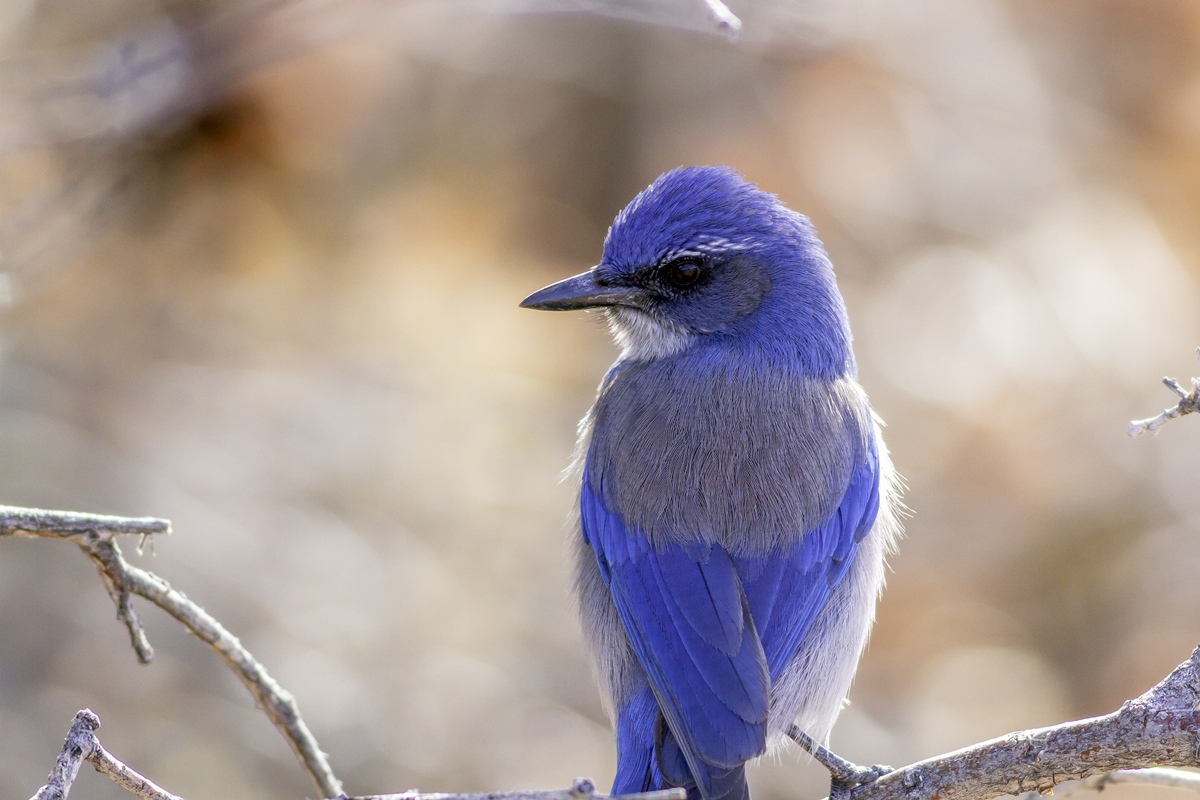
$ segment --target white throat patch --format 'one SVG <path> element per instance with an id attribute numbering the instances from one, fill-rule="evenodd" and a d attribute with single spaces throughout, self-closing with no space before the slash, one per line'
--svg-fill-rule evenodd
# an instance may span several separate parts
<path id="1" fill-rule="evenodd" d="M 684 350 L 693 338 L 690 334 L 672 325 L 665 324 L 644 311 L 627 307 L 611 307 L 608 313 L 610 327 L 617 344 L 621 349 L 621 359 L 642 361 L 674 355 Z"/>

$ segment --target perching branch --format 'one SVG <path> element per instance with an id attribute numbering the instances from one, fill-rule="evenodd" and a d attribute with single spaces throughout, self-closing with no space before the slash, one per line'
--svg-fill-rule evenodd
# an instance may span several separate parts
<path id="1" fill-rule="evenodd" d="M 1044 794 L 1067 781 L 1081 781 L 1076 788 L 1100 790 L 1110 783 L 1150 783 L 1200 791 L 1200 774 L 1168 767 L 1200 768 L 1200 651 L 1199 647 L 1157 686 L 1108 715 L 1010 734 L 898 769 L 860 767 L 831 754 L 793 725 L 788 734 L 831 770 L 831 800 L 982 800 L 1033 792 Z M 299 713 L 294 701 L 222 625 L 155 575 L 128 565 L 112 537 L 122 533 L 149 534 L 170 532 L 165 520 L 121 518 L 0 506 L 0 534 L 65 539 L 77 544 L 99 570 L 142 663 L 148 662 L 153 654 L 129 600 L 133 593 L 152 601 L 212 646 L 241 679 L 294 749 L 325 797 L 343 800 L 604 800 L 589 780 L 580 779 L 567 791 L 464 795 L 405 793 L 347 798 Z M 179 800 L 104 751 L 95 735 L 100 721 L 88 710 L 78 714 L 47 783 L 32 800 L 65 800 L 83 759 L 143 800 Z M 1155 418 L 1132 423 L 1129 433 L 1155 432 L 1169 419 L 1200 410 L 1200 379 L 1193 379 L 1193 392 L 1185 392 L 1173 378 L 1164 382 L 1181 397 L 1180 404 Z M 687 800 L 683 789 L 624 796 L 628 800 Z"/>
<path id="2" fill-rule="evenodd" d="M 1107 782 L 1129 781 L 1141 773 L 1120 772 L 1150 767 L 1200 767 L 1200 712 L 1196 709 L 1200 694 L 1200 647 L 1157 686 L 1108 715 L 1043 728 L 1018 732 L 894 770 L 838 794 L 848 800 L 982 800 L 1034 791 L 1045 793 L 1061 783 L 1107 774 Z M 1199 776 L 1169 770 L 1176 786 Z M 1149 780 L 1164 783 L 1168 778 L 1158 772 Z"/>
<path id="3" fill-rule="evenodd" d="M 576 778 L 571 788 L 567 790 L 534 791 L 503 793 L 451 794 L 435 793 L 421 793 L 416 791 L 346 798 L 346 800 L 614 800 L 618 797 L 622 800 L 686 800 L 687 792 L 681 788 L 668 789 L 609 797 L 596 792 L 593 782 L 585 778 Z"/>
<path id="4" fill-rule="evenodd" d="M 1042 793 L 1066 781 L 1085 780 L 1079 787 L 1099 789 L 1108 783 L 1129 782 L 1153 783 L 1200 790 L 1200 775 L 1169 769 L 1142 769 L 1148 767 L 1200 767 L 1200 647 L 1156 687 L 1105 716 L 1015 733 L 897 769 L 857 767 L 828 754 L 835 773 L 834 800 L 982 800 L 1034 791 Z M 127 564 L 111 537 L 123 533 L 148 534 L 169 531 L 165 520 L 123 518 L 0 507 L 0 534 L 65 539 L 76 543 L 96 565 L 121 609 L 131 593 L 153 601 L 213 647 L 245 683 L 300 756 L 303 764 L 320 786 L 322 765 L 330 782 L 336 782 L 290 697 L 217 621 L 158 577 Z M 104 751 L 95 735 L 100 721 L 89 711 L 78 713 L 52 774 L 32 800 L 65 800 L 83 759 L 143 800 L 179 800 Z M 365 796 L 351 800 L 603 800 L 590 781 L 580 779 L 571 790 L 477 795 L 420 794 L 416 792 Z M 625 796 L 630 800 L 685 800 L 682 789 Z M 795 728 L 793 736 L 811 748 L 821 749 Z M 145 639 L 135 618 L 124 617 L 127 625 Z M 321 759 L 314 768 L 304 756 L 309 751 Z M 345 796 L 336 790 L 324 797 Z"/>
<path id="5" fill-rule="evenodd" d="M 1132 421 L 1129 426 L 1128 432 L 1131 437 L 1137 436 L 1145 432 L 1157 434 L 1158 430 L 1169 420 L 1200 410 L 1200 378 L 1192 378 L 1192 389 L 1189 393 L 1173 378 L 1165 377 L 1162 382 L 1177 395 L 1180 399 L 1176 405 L 1151 418 Z M 1196 354 L 1200 359 L 1200 347 Z"/>
<path id="6" fill-rule="evenodd" d="M 316 741 L 299 714 L 294 698 L 279 685 L 229 631 L 200 607 L 153 574 L 128 564 L 113 538 L 122 534 L 151 535 L 170 532 L 169 521 L 151 518 L 129 518 L 0 506 L 0 536 L 61 539 L 77 544 L 97 568 L 118 609 L 118 616 L 126 625 L 140 662 L 148 664 L 154 654 L 129 600 L 133 594 L 145 598 L 164 610 L 199 638 L 208 643 L 243 682 L 292 747 L 325 798 L 348 800 Z M 90 762 L 95 769 L 143 800 L 182 800 L 122 763 L 103 748 L 96 735 L 101 720 L 88 709 L 78 712 L 48 781 L 31 800 L 65 800 L 84 760 Z M 606 800 L 588 779 L 577 779 L 570 790 L 463 795 L 409 793 L 368 796 L 354 800 Z M 686 800 L 686 790 L 674 789 L 623 796 L 625 800 Z"/>
<path id="7" fill-rule="evenodd" d="M 133 647 L 141 663 L 150 663 L 153 653 L 140 622 L 133 610 L 131 596 L 136 595 L 149 600 L 180 622 L 193 634 L 210 645 L 243 683 L 292 748 L 321 793 L 321 797 L 338 797 L 343 788 L 302 717 L 293 696 L 282 688 L 238 640 L 206 611 L 154 574 L 131 565 L 124 558 L 114 539 L 117 534 L 149 535 L 169 532 L 170 526 L 166 520 L 146 518 L 135 519 L 0 506 L 0 535 L 65 539 L 79 546 L 96 567 L 117 608 L 118 618 L 127 626 Z"/>
<path id="8" fill-rule="evenodd" d="M 830 800 L 843 800 L 851 790 L 858 786 L 870 783 L 885 775 L 894 771 L 893 767 L 879 765 L 872 767 L 863 767 L 840 757 L 815 741 L 797 725 L 792 724 L 787 732 L 788 736 L 830 772 L 831 779 Z"/>
<path id="9" fill-rule="evenodd" d="M 104 749 L 96 735 L 101 723 L 98 717 L 88 708 L 76 714 L 59 756 L 46 784 L 30 800 L 66 800 L 83 761 L 88 761 L 99 772 L 143 800 L 182 800 L 132 769 Z M 340 794 L 339 800 L 612 800 L 596 792 L 594 784 L 589 779 L 577 778 L 569 790 L 455 795 L 436 793 L 423 794 L 415 791 L 401 793 L 350 798 Z M 682 789 L 669 789 L 622 796 L 622 800 L 686 800 L 687 792 Z"/>

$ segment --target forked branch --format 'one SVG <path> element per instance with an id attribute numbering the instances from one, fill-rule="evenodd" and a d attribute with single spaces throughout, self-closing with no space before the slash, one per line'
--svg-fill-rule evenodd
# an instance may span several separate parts
<path id="1" fill-rule="evenodd" d="M 181 800 L 130 768 L 114 757 L 101 746 L 96 733 L 100 726 L 100 719 L 91 711 L 85 708 L 76 714 L 59 756 L 46 784 L 33 796 L 32 800 L 65 800 L 84 760 L 90 762 L 98 772 L 106 775 L 119 785 L 144 800 Z"/>
<path id="2" fill-rule="evenodd" d="M 325 798 L 348 800 L 606 800 L 588 779 L 577 779 L 569 790 L 468 795 L 426 794 L 416 792 L 348 798 L 300 714 L 293 697 L 275 682 L 262 665 L 214 617 L 155 575 L 128 564 L 113 537 L 126 534 L 146 536 L 171 532 L 169 521 L 151 518 L 129 518 L 0 506 L 0 536 L 59 539 L 74 543 L 93 561 L 118 610 L 118 617 L 125 623 L 140 661 L 148 664 L 154 654 L 130 602 L 133 595 L 143 597 L 163 609 L 199 638 L 208 643 L 243 682 L 292 747 Z M 31 800 L 65 800 L 84 760 L 98 771 L 143 800 L 181 800 L 105 751 L 96 734 L 101 722 L 94 713 L 85 709 L 77 713 L 48 781 Z M 625 796 L 625 800 L 686 800 L 686 792 L 680 788 Z"/>
<path id="3" fill-rule="evenodd" d="M 85 708 L 76 714 L 59 756 L 46 784 L 37 791 L 31 800 L 67 800 L 69 792 L 83 762 L 90 762 L 95 769 L 142 800 L 182 800 L 126 765 L 103 748 L 96 734 L 101 720 L 91 711 Z M 570 789 L 546 791 L 455 795 L 450 794 L 409 792 L 348 798 L 343 793 L 338 800 L 612 800 L 604 795 L 597 793 L 594 784 L 589 779 L 577 778 Z M 686 800 L 687 792 L 682 789 L 669 789 L 622 796 L 622 800 Z"/>
<path id="4" fill-rule="evenodd" d="M 324 798 L 337 797 L 342 793 L 342 786 L 313 735 L 302 718 L 295 700 L 227 629 L 203 609 L 156 575 L 129 564 L 115 541 L 116 535 L 127 534 L 146 536 L 170 532 L 170 524 L 165 520 L 149 518 L 126 518 L 0 506 L 0 536 L 6 535 L 67 540 L 77 545 L 93 563 L 117 608 L 117 616 L 126 626 L 139 661 L 149 664 L 153 651 L 132 606 L 132 595 L 143 597 L 165 611 L 212 648 L 239 678 L 292 748 Z"/>

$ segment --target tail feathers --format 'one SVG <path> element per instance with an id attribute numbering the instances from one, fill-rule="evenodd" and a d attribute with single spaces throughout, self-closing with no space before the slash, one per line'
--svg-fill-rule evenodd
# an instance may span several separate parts
<path id="1" fill-rule="evenodd" d="M 611 792 L 612 795 L 629 794 L 666 788 L 666 784 L 656 762 L 653 745 L 655 720 L 658 715 L 657 702 L 648 686 L 633 695 L 617 716 L 616 733 L 617 757 L 617 772 Z"/>
<path id="2" fill-rule="evenodd" d="M 749 791 L 746 783 L 744 764 L 731 769 L 700 763 L 701 775 L 694 774 L 669 728 L 662 719 L 652 692 L 647 688 L 634 696 L 619 713 L 617 721 L 617 744 L 618 766 L 611 793 L 615 795 L 629 794 L 674 787 L 687 788 L 689 800 L 749 800 Z"/>
<path id="3" fill-rule="evenodd" d="M 746 781 L 744 764 L 729 769 L 701 763 L 699 775 L 689 767 L 683 752 L 660 714 L 657 721 L 655 733 L 655 750 L 656 760 L 666 786 L 677 786 L 687 788 L 689 800 L 749 800 L 749 791 Z"/>
<path id="4" fill-rule="evenodd" d="M 617 774 L 610 793 L 615 796 L 675 787 L 686 788 L 688 800 L 751 800 L 745 774 L 745 767 L 741 766 L 731 769 L 708 767 L 703 777 L 707 793 L 701 791 L 700 787 L 690 774 L 682 781 L 667 779 L 659 769 L 652 746 L 641 748 L 640 757 L 634 758 L 631 754 L 619 761 Z"/>
<path id="5" fill-rule="evenodd" d="M 750 800 L 750 795 L 745 773 L 745 765 L 740 765 L 732 769 L 718 768 L 712 768 L 708 771 L 707 780 L 710 800 Z"/>
<path id="6" fill-rule="evenodd" d="M 658 714 L 655 726 L 654 750 L 658 767 L 665 781 L 672 786 L 688 787 L 697 785 L 684 753 L 661 714 Z"/>

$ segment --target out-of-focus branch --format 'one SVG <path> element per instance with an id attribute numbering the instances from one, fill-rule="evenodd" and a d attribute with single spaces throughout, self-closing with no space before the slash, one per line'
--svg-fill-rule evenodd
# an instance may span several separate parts
<path id="1" fill-rule="evenodd" d="M 338 797 L 342 792 L 342 786 L 313 735 L 302 718 L 294 697 L 282 688 L 238 640 L 205 610 L 157 576 L 128 563 L 114 540 L 119 533 L 147 535 L 170 532 L 167 520 L 143 518 L 134 519 L 0 506 L 0 535 L 66 539 L 79 546 L 96 567 L 117 608 L 119 619 L 127 626 L 133 647 L 141 663 L 150 663 L 153 652 L 132 606 L 131 597 L 136 595 L 149 600 L 185 626 L 192 634 L 209 644 L 244 684 L 275 726 L 285 738 L 324 797 Z"/>
<path id="2" fill-rule="evenodd" d="M 871 781 L 834 793 L 848 800 L 982 800 L 1034 791 L 1044 794 L 1059 784 L 1108 774 L 1108 782 L 1130 781 L 1145 773 L 1124 773 L 1148 767 L 1200 767 L 1200 712 L 1196 708 L 1200 695 L 1200 647 L 1157 686 L 1108 715 L 1038 729 L 1017 732 L 891 771 Z M 1141 782 L 1166 782 L 1161 773 Z M 1185 785 L 1177 776 L 1190 774 L 1171 770 L 1177 781 L 1170 785 Z"/>
<path id="3" fill-rule="evenodd" d="M 710 16 L 721 30 L 733 39 L 738 35 L 742 26 L 741 20 L 720 0 L 702 0 Z"/>
<path id="4" fill-rule="evenodd" d="M 148 517 L 132 518 L 75 512 L 55 511 L 9 506 L 0 506 L 0 536 L 7 535 L 47 538 L 80 539 L 108 539 L 121 534 L 151 535 L 170 533 L 170 524 L 167 520 Z"/>
<path id="5" fill-rule="evenodd" d="M 1132 783 L 1163 786 L 1185 789 L 1200 793 L 1200 773 L 1165 767 L 1136 770 L 1122 770 L 1088 778 L 1078 784 L 1078 788 L 1099 791 L 1112 784 L 1123 783 Z"/>
<path id="6" fill-rule="evenodd" d="M 14 536 L 34 538 L 56 538 L 74 542 L 88 555 L 110 546 L 116 548 L 113 537 L 124 534 L 140 535 L 144 538 L 153 535 L 170 533 L 170 521 L 156 518 L 128 518 L 75 512 L 55 511 L 7 506 L 0 506 L 0 536 Z M 153 657 L 153 651 L 132 605 L 128 589 L 118 586 L 102 569 L 101 577 L 117 608 L 118 619 L 126 625 L 133 648 L 141 664 L 149 664 Z"/>
<path id="7" fill-rule="evenodd" d="M 1162 382 L 1181 399 L 1174 407 L 1165 410 L 1157 416 L 1147 419 L 1131 421 L 1128 432 L 1131 437 L 1147 432 L 1154 434 L 1168 421 L 1177 417 L 1196 412 L 1200 409 L 1200 378 L 1192 378 L 1192 388 L 1190 392 L 1186 390 L 1173 378 L 1165 377 Z M 1200 348 L 1196 354 L 1200 359 Z"/>
<path id="8" fill-rule="evenodd" d="M 182 800 L 130 768 L 106 751 L 101 745 L 95 732 L 100 728 L 100 719 L 91 711 L 85 708 L 76 714 L 59 756 L 46 784 L 33 796 L 32 800 L 66 800 L 83 760 L 90 762 L 95 769 L 143 800 Z"/>

